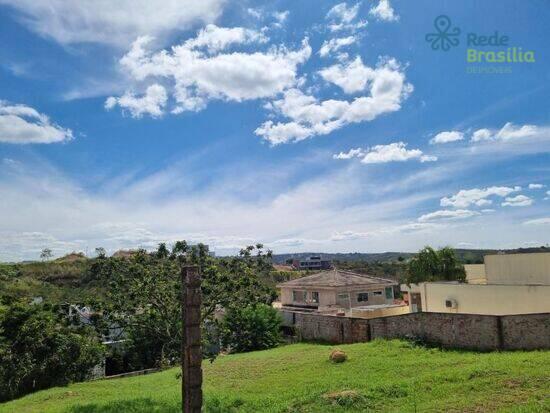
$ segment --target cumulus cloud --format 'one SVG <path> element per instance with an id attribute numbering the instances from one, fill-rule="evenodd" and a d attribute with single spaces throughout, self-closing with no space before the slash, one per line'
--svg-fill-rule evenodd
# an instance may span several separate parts
<path id="1" fill-rule="evenodd" d="M 357 40 L 357 36 L 350 36 L 339 38 L 334 38 L 329 40 L 325 40 L 322 45 L 319 51 L 319 55 L 322 57 L 328 56 L 344 47 L 354 44 Z"/>
<path id="2" fill-rule="evenodd" d="M 488 128 L 479 129 L 473 132 L 471 139 L 472 142 L 495 141 L 499 141 L 506 142 L 518 140 L 535 136 L 537 134 L 538 130 L 537 126 L 533 125 L 526 125 L 518 126 L 508 121 L 500 130 L 486 129 Z"/>
<path id="3" fill-rule="evenodd" d="M 439 133 L 433 138 L 430 141 L 431 144 L 435 144 L 446 143 L 463 140 L 465 135 L 461 132 L 457 131 L 445 131 Z"/>
<path id="4" fill-rule="evenodd" d="M 461 209 L 456 210 L 440 210 L 423 215 L 418 218 L 418 222 L 424 222 L 436 220 L 449 220 L 464 219 L 472 217 L 481 214 L 476 211 Z"/>
<path id="5" fill-rule="evenodd" d="M 542 184 L 532 183 L 528 185 L 528 188 L 531 189 L 541 189 L 545 187 L 546 186 Z"/>
<path id="6" fill-rule="evenodd" d="M 299 50 L 289 50 L 285 47 L 271 48 L 266 52 L 245 53 L 241 52 L 221 53 L 232 46 L 253 43 L 264 43 L 266 39 L 262 33 L 240 28 L 228 29 L 210 25 L 196 36 L 171 49 L 152 53 L 146 47 L 153 40 L 149 37 L 142 37 L 134 42 L 131 49 L 120 61 L 122 70 L 136 82 L 161 81 L 174 84 L 169 93 L 175 102 L 172 113 L 204 110 L 209 100 L 240 101 L 272 97 L 297 83 L 297 66 L 303 63 L 310 57 L 311 49 L 306 38 Z"/>
<path id="7" fill-rule="evenodd" d="M 385 145 L 377 145 L 369 149 L 363 149 L 359 148 L 353 149 L 347 152 L 341 152 L 332 156 L 335 159 L 342 159 L 361 158 L 361 162 L 367 164 L 372 164 L 394 162 L 403 162 L 412 159 L 416 159 L 422 162 L 429 162 L 436 161 L 438 157 L 423 154 L 422 150 L 416 149 L 407 149 L 407 144 L 403 142 L 398 142 Z"/>
<path id="8" fill-rule="evenodd" d="M 518 195 L 514 197 L 506 197 L 504 202 L 500 205 L 504 206 L 519 207 L 529 206 L 533 204 L 533 199 L 527 196 L 523 195 Z"/>
<path id="9" fill-rule="evenodd" d="M 502 198 L 507 196 L 514 192 L 519 192 L 522 188 L 518 186 L 512 187 L 503 187 L 491 186 L 493 187 L 481 188 L 475 188 L 467 190 L 461 190 L 450 197 L 445 197 L 440 200 L 440 205 L 446 207 L 465 208 L 471 205 L 482 206 L 492 203 L 493 201 L 486 199 L 491 196 L 497 196 Z"/>
<path id="10" fill-rule="evenodd" d="M 20 104 L 11 104 L 5 101 L 0 100 L 0 142 L 15 144 L 34 144 L 39 143 L 46 144 L 67 141 L 73 139 L 73 134 L 71 130 L 66 128 L 61 127 L 51 122 L 47 115 L 38 112 L 35 108 Z"/>
<path id="11" fill-rule="evenodd" d="M 314 136 L 327 134 L 348 124 L 370 121 L 383 114 L 394 112 L 400 109 L 402 101 L 407 98 L 413 89 L 412 85 L 406 82 L 405 75 L 398 63 L 393 59 L 383 61 L 374 69 L 364 66 L 360 59 L 355 59 L 359 67 L 364 67 L 363 75 L 368 79 L 361 79 L 359 74 L 352 82 L 344 82 L 327 72 L 322 71 L 324 78 L 328 81 L 333 82 L 343 89 L 351 92 L 362 89 L 367 95 L 357 97 L 350 101 L 344 100 L 330 99 L 322 101 L 313 96 L 305 94 L 299 88 L 292 88 L 285 91 L 282 98 L 269 103 L 268 108 L 275 114 L 288 118 L 290 122 L 278 122 L 268 121 L 256 129 L 255 133 L 273 144 L 285 143 L 302 140 Z M 334 71 L 340 70 L 335 67 Z"/>
<path id="12" fill-rule="evenodd" d="M 167 94 L 165 88 L 157 83 L 148 87 L 144 95 L 140 97 L 136 96 L 132 92 L 127 92 L 123 95 L 117 98 L 115 97 L 109 97 L 105 103 L 105 107 L 108 111 L 118 105 L 124 110 L 128 110 L 133 118 L 140 118 L 144 115 L 149 115 L 152 117 L 158 117 L 162 116 L 164 108 L 167 102 Z"/>
<path id="13" fill-rule="evenodd" d="M 376 18 L 376 19 L 390 22 L 399 20 L 399 16 L 395 12 L 390 4 L 389 0 L 380 0 L 377 5 L 372 7 L 368 13 Z"/>
<path id="14" fill-rule="evenodd" d="M 222 12 L 223 0 L 119 0 L 115 1 L 107 0 L 82 1 L 66 0 L 0 0 L 0 4 L 8 5 L 19 12 L 20 21 L 32 30 L 45 37 L 51 38 L 62 44 L 89 42 L 105 43 L 125 47 L 136 38 L 142 35 L 163 36 L 175 30 L 186 30 L 198 23 L 213 23 Z"/>
<path id="15" fill-rule="evenodd" d="M 329 21 L 329 31 L 336 32 L 345 30 L 354 31 L 367 26 L 367 21 L 357 20 L 360 4 L 358 3 L 352 6 L 349 6 L 344 2 L 336 5 L 330 9 L 325 18 Z"/>

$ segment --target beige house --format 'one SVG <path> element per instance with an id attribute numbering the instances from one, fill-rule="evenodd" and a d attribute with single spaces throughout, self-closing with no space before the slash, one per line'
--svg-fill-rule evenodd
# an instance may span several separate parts
<path id="1" fill-rule="evenodd" d="M 395 281 L 334 269 L 317 273 L 312 275 L 282 283 L 277 285 L 281 292 L 281 304 L 282 308 L 306 309 L 324 312 L 330 312 L 376 305 L 388 305 L 393 304 L 394 296 L 394 286 L 398 285 Z"/>
<path id="2" fill-rule="evenodd" d="M 550 312 L 550 253 L 527 253 L 529 254 L 488 255 L 484 257 L 484 264 L 474 265 L 466 265 L 467 283 L 447 282 L 432 282 L 401 286 L 401 290 L 408 294 L 410 311 L 445 312 L 498 315 L 540 313 Z"/>

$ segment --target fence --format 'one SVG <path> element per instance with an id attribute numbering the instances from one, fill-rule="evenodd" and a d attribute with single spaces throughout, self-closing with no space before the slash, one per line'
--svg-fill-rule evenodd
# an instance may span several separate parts
<path id="1" fill-rule="evenodd" d="M 459 348 L 481 350 L 513 350 L 550 349 L 550 313 L 536 314 L 508 315 L 502 316 L 424 312 L 368 319 L 335 316 L 284 310 L 283 308 L 282 313 L 285 326 L 294 327 L 300 339 L 338 343 L 348 343 L 365 342 L 377 338 L 416 338 L 448 348 Z"/>

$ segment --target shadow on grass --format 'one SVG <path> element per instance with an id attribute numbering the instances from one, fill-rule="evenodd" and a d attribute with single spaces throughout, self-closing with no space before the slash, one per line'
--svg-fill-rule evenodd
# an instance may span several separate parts
<path id="1" fill-rule="evenodd" d="M 102 404 L 88 404 L 75 406 L 68 410 L 67 413 L 138 413 L 177 413 L 181 412 L 181 406 L 178 404 L 171 404 L 155 401 L 148 398 L 143 398 L 124 401 L 118 401 Z"/>

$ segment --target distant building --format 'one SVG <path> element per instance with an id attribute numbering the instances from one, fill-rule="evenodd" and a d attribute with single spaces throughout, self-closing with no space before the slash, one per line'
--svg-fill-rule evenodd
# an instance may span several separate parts
<path id="1" fill-rule="evenodd" d="M 391 305 L 394 301 L 394 287 L 399 284 L 390 280 L 358 274 L 347 271 L 333 269 L 279 284 L 277 286 L 281 291 L 281 308 L 313 310 L 324 312 L 333 312 L 344 311 L 356 308 L 377 305 Z"/>
<path id="2" fill-rule="evenodd" d="M 311 256 L 304 259 L 292 259 L 292 265 L 294 269 L 301 270 L 325 270 L 331 268 L 331 260 L 322 259 L 322 257 L 318 255 L 316 256 Z"/>
<path id="3" fill-rule="evenodd" d="M 494 315 L 541 313 L 550 313 L 550 253 L 527 253 L 525 254 L 502 254 L 488 255 L 484 257 L 484 264 L 465 265 L 467 283 L 449 282 L 428 282 L 401 286 L 401 290 L 406 293 L 411 312 L 447 312 Z"/>

